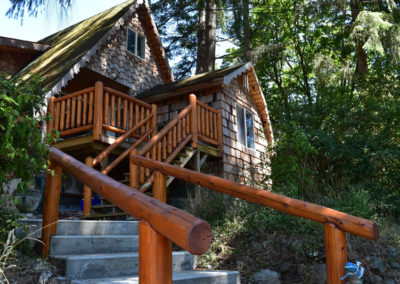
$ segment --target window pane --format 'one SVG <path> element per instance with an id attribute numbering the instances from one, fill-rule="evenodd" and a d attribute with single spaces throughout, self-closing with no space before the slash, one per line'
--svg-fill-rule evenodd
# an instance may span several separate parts
<path id="1" fill-rule="evenodd" d="M 145 40 L 143 36 L 139 34 L 138 33 L 137 40 L 138 40 L 137 47 L 138 45 L 137 52 L 137 56 L 141 57 L 143 60 L 145 57 Z"/>
<path id="2" fill-rule="evenodd" d="M 254 125 L 253 114 L 247 111 L 246 112 L 246 120 L 247 138 L 247 147 L 252 148 L 256 147 L 255 146 L 254 135 Z"/>
<path id="3" fill-rule="evenodd" d="M 237 134 L 238 136 L 238 140 L 241 144 L 246 145 L 245 138 L 245 122 L 244 113 L 244 109 L 238 106 L 237 107 L 237 124 L 238 130 Z"/>
<path id="4" fill-rule="evenodd" d="M 135 32 L 132 31 L 128 29 L 127 40 L 127 50 L 132 53 L 135 54 Z"/>

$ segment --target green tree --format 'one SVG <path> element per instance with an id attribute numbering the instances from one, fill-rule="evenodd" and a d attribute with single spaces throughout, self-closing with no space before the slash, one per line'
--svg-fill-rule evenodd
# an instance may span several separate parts
<path id="1" fill-rule="evenodd" d="M 47 161 L 47 149 L 45 145 L 42 141 L 42 134 L 40 126 L 43 124 L 46 118 L 40 115 L 40 110 L 44 105 L 43 91 L 41 85 L 41 80 L 34 76 L 32 80 L 26 82 L 18 79 L 9 79 L 4 73 L 0 77 L 0 185 L 8 185 L 12 179 L 17 178 L 22 179 L 18 186 L 18 191 L 27 190 L 28 185 L 39 172 L 46 169 Z M 0 205 L 5 201 L 2 199 Z"/>

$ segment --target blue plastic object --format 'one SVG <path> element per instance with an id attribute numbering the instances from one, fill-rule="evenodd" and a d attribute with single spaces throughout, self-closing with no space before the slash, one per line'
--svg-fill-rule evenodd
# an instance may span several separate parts
<path id="1" fill-rule="evenodd" d="M 92 197 L 92 205 L 100 205 L 101 201 L 99 197 Z M 82 212 L 83 209 L 83 199 L 81 199 L 80 202 L 80 208 Z"/>
<path id="2" fill-rule="evenodd" d="M 356 276 L 358 280 L 359 279 L 362 277 L 365 271 L 365 268 L 361 266 L 361 262 L 357 261 L 356 263 L 347 262 L 344 268 L 347 272 L 341 279 L 342 280 L 343 280 L 350 276 Z"/>

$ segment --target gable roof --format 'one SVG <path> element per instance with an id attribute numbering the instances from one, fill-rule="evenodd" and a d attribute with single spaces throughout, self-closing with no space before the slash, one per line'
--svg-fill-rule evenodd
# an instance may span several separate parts
<path id="1" fill-rule="evenodd" d="M 122 17 L 127 13 L 131 12 L 140 5 L 146 5 L 141 3 L 142 1 L 130 0 L 116 6 L 49 36 L 39 41 L 39 43 L 49 45 L 49 49 L 19 72 L 15 75 L 27 80 L 33 74 L 38 74 L 44 78 L 44 87 L 49 90 L 47 97 L 59 91 L 70 80 L 91 57 L 101 45 L 108 36 L 123 24 Z M 167 67 L 162 66 L 163 69 L 170 72 L 168 61 L 159 60 L 157 63 L 167 65 Z M 167 83 L 170 80 L 163 78 Z"/>
<path id="2" fill-rule="evenodd" d="M 250 90 L 249 91 L 250 96 L 254 102 L 262 120 L 264 128 L 266 132 L 269 145 L 273 146 L 274 139 L 266 102 L 252 63 L 248 62 L 243 64 L 236 65 L 218 70 L 195 75 L 183 80 L 159 85 L 138 95 L 136 98 L 141 99 L 149 103 L 159 101 L 164 99 L 178 97 L 185 94 L 202 90 L 206 88 L 218 86 L 222 87 L 229 84 L 233 79 L 247 72 Z"/>

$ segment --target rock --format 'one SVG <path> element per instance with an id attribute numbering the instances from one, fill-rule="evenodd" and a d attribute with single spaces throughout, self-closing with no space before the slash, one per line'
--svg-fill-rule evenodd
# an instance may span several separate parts
<path id="1" fill-rule="evenodd" d="M 395 284 L 395 281 L 392 279 L 386 279 L 385 281 L 384 279 L 384 284 Z"/>
<path id="2" fill-rule="evenodd" d="M 396 257 L 398 253 L 398 251 L 396 247 L 390 246 L 389 246 L 387 250 L 388 255 L 391 257 Z"/>
<path id="3" fill-rule="evenodd" d="M 378 276 L 380 275 L 372 274 L 371 272 L 371 283 L 378 284 L 382 284 L 384 283 L 382 277 Z"/>
<path id="4" fill-rule="evenodd" d="M 372 257 L 371 261 L 369 265 L 369 268 L 372 270 L 378 271 L 383 274 L 385 271 L 385 266 L 381 258 L 377 257 Z"/>
<path id="5" fill-rule="evenodd" d="M 326 268 L 326 264 L 318 264 L 314 265 L 312 274 L 314 279 L 314 281 L 313 283 L 319 284 L 323 284 L 327 283 L 327 277 Z"/>
<path id="6" fill-rule="evenodd" d="M 279 273 L 266 269 L 264 269 L 257 272 L 253 275 L 254 282 L 257 284 L 281 284 L 280 277 Z"/>
<path id="7" fill-rule="evenodd" d="M 292 266 L 290 262 L 284 262 L 280 264 L 279 269 L 280 272 L 283 273 L 290 271 L 291 267 Z"/>
<path id="8" fill-rule="evenodd" d="M 301 276 L 304 276 L 306 274 L 307 270 L 307 268 L 305 264 L 299 264 L 297 269 L 297 273 Z"/>
<path id="9" fill-rule="evenodd" d="M 50 278 L 51 278 L 52 274 L 52 273 L 48 271 L 45 271 L 41 273 L 39 278 L 38 281 L 39 284 L 44 284 L 48 283 Z"/>
<path id="10" fill-rule="evenodd" d="M 400 269 L 400 264 L 396 262 L 392 262 L 390 265 L 391 267 L 396 269 Z"/>

